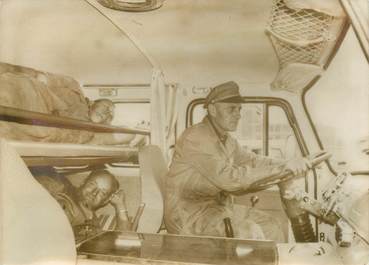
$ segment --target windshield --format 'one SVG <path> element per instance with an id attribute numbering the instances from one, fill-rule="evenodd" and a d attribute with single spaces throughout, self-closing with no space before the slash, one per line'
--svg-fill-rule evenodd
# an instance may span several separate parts
<path id="1" fill-rule="evenodd" d="M 324 149 L 328 151 L 332 154 L 331 164 L 335 170 L 345 169 L 353 171 L 369 171 L 369 112 L 369 66 L 352 31 L 349 31 L 346 37 L 331 64 L 318 82 L 305 94 L 305 101 L 307 109 L 315 126 Z"/>

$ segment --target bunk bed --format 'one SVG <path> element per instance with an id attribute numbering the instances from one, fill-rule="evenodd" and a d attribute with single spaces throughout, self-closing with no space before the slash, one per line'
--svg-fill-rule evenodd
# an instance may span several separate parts
<path id="1" fill-rule="evenodd" d="M 0 63 L 0 82 L 1 86 L 0 95 L 0 134 L 2 137 L 14 140 L 38 142 L 75 143 L 79 144 L 92 143 L 99 143 L 104 144 L 104 141 L 96 141 L 95 138 L 101 138 L 102 134 L 98 133 L 113 133 L 120 133 L 150 135 L 147 130 L 127 128 L 128 127 L 115 127 L 105 124 L 92 123 L 89 118 L 91 101 L 85 97 L 78 82 L 71 77 L 44 72 L 22 66 Z"/>
<path id="2" fill-rule="evenodd" d="M 151 135 L 148 130 L 94 123 L 88 120 L 88 104 L 77 81 L 69 77 L 43 72 L 25 67 L 0 63 L 0 84 L 2 88 L 0 92 L 0 126 L 1 158 L 2 162 L 8 164 L 1 169 L 2 184 L 6 183 L 7 175 L 15 175 L 11 189 L 19 189 L 21 178 L 33 193 L 32 197 L 37 198 L 39 193 L 45 192 L 35 180 L 27 169 L 47 167 L 53 168 L 59 173 L 77 178 L 85 177 L 86 173 L 98 168 L 107 168 L 114 173 L 114 167 L 128 164 L 132 166 L 138 163 L 138 148 L 127 145 L 107 145 L 91 143 L 90 139 L 98 135 L 120 134 Z M 139 187 L 130 209 L 130 214 L 136 227 L 144 207 L 139 203 L 141 196 Z M 22 162 L 18 161 L 20 156 Z"/>

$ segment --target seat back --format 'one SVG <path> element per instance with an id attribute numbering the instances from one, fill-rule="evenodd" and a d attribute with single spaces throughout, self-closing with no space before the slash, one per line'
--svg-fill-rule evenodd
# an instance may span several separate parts
<path id="1" fill-rule="evenodd" d="M 149 145 L 140 149 L 139 154 L 139 158 L 141 181 L 142 201 L 145 205 L 145 208 L 140 219 L 137 232 L 155 233 L 159 231 L 163 222 L 164 206 L 165 177 L 168 171 L 167 164 L 159 147 L 154 145 Z"/>

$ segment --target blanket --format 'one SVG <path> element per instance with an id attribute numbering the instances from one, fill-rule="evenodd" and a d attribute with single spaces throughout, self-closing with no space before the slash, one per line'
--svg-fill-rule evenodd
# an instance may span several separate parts
<path id="1" fill-rule="evenodd" d="M 88 110 L 89 112 L 88 101 L 84 96 L 78 82 L 71 77 L 38 71 L 30 68 L 2 63 L 0 63 L 0 105 L 26 110 L 76 119 L 85 121 L 89 121 Z M 94 135 L 92 132 L 36 126 L 32 125 L 24 125 L 11 122 L 0 121 L 0 136 L 6 138 L 17 140 L 51 142 L 80 143 L 85 143 L 90 141 Z"/>

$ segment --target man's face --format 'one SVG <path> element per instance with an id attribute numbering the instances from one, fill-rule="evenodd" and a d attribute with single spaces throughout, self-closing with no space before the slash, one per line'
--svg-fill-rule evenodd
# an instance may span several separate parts
<path id="1" fill-rule="evenodd" d="M 241 117 L 240 110 L 241 112 L 241 103 L 231 103 L 219 102 L 214 104 L 215 111 L 214 114 L 216 115 L 212 115 L 214 120 L 221 129 L 225 131 L 234 131 L 237 129 L 238 123 Z"/>
<path id="2" fill-rule="evenodd" d="M 87 208 L 91 210 L 95 210 L 99 208 L 105 204 L 108 200 L 114 191 L 114 184 L 112 180 L 108 176 L 103 175 L 97 176 L 87 180 L 81 188 L 81 192 L 83 203 Z"/>
<path id="3" fill-rule="evenodd" d="M 90 120 L 96 123 L 106 124 L 110 124 L 113 118 L 114 112 L 114 106 L 115 105 L 104 102 L 97 102 L 99 103 L 94 103 L 93 108 L 90 113 Z"/>

